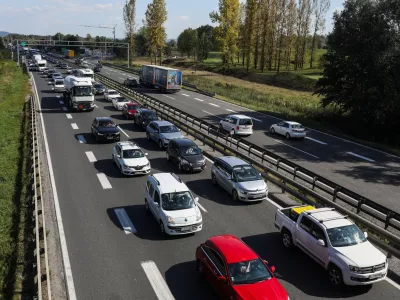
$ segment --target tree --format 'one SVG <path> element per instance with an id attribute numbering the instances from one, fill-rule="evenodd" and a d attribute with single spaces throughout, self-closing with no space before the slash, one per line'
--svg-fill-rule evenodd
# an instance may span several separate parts
<path id="1" fill-rule="evenodd" d="M 245 5 L 244 3 L 240 3 L 238 17 L 238 28 L 239 26 L 238 40 L 237 45 L 238 43 L 238 50 L 237 57 L 238 61 L 236 62 L 240 63 L 240 55 L 242 58 L 242 64 L 244 67 L 245 59 L 245 53 L 246 37 L 245 28 L 246 30 L 245 23 Z"/>
<path id="2" fill-rule="evenodd" d="M 134 34 L 135 28 L 135 18 L 136 0 L 127 0 L 125 6 L 124 4 L 123 12 L 123 16 L 125 27 L 127 37 L 129 46 L 129 52 L 130 54 L 128 63 L 128 67 L 130 66 L 134 55 L 135 45 L 135 38 Z"/>
<path id="3" fill-rule="evenodd" d="M 239 0 L 219 0 L 219 13 L 214 11 L 210 13 L 210 18 L 213 23 L 219 23 L 215 30 L 216 36 L 220 49 L 222 53 L 222 58 L 223 64 L 229 68 L 229 65 L 233 62 L 233 58 L 236 56 L 237 50 L 238 26 Z"/>
<path id="4" fill-rule="evenodd" d="M 257 1 L 255 0 L 248 0 L 246 1 L 245 12 L 245 46 L 244 51 L 245 49 L 246 63 L 246 68 L 247 72 L 248 72 L 250 64 L 251 55 L 253 51 L 254 45 L 254 27 L 256 15 L 257 5 Z"/>
<path id="5" fill-rule="evenodd" d="M 288 20 L 287 15 L 287 0 L 280 0 L 280 2 L 278 8 L 279 13 L 278 14 L 277 27 L 278 35 L 276 57 L 277 68 L 276 69 L 277 73 L 281 72 L 280 71 L 281 62 L 282 50 L 284 35 L 284 30 L 287 29 L 286 25 Z"/>
<path id="6" fill-rule="evenodd" d="M 328 52 L 324 55 L 325 65 L 323 77 L 317 81 L 315 93 L 321 95 L 323 106 L 333 105 L 340 109 L 341 114 L 349 115 L 351 123 L 344 124 L 347 129 L 352 129 L 358 134 L 363 133 L 365 138 L 376 140 L 383 139 L 400 146 L 400 135 L 398 129 L 400 125 L 400 92 L 398 71 L 400 64 L 400 51 L 398 47 L 399 37 L 400 11 L 397 0 L 349 0 L 345 2 L 343 12 L 334 14 L 334 27 L 327 40 Z"/>
<path id="7" fill-rule="evenodd" d="M 185 29 L 178 37 L 177 42 L 178 51 L 179 50 L 181 54 L 186 54 L 189 58 L 193 56 L 194 60 L 197 57 L 195 57 L 198 39 L 198 36 L 197 31 L 192 29 L 193 28 L 187 28 L 189 29 Z"/>
<path id="8" fill-rule="evenodd" d="M 198 35 L 197 36 L 197 60 L 201 61 L 207 59 L 208 57 L 209 52 L 211 48 L 211 42 L 210 38 L 206 35 L 206 32 L 199 33 L 199 32 L 200 31 L 196 30 Z"/>
<path id="9" fill-rule="evenodd" d="M 314 54 L 316 43 L 316 39 L 318 32 L 324 28 L 325 20 L 325 16 L 330 7 L 330 0 L 313 0 L 314 4 L 313 6 L 314 8 L 313 14 L 314 16 L 314 30 L 311 47 L 310 62 L 310 70 L 313 66 L 314 56 Z"/>
<path id="10" fill-rule="evenodd" d="M 59 33 L 57 33 L 51 38 L 54 40 L 64 40 L 64 36 L 63 34 L 58 32 Z"/>
<path id="11" fill-rule="evenodd" d="M 142 26 L 136 33 L 135 35 L 135 39 L 134 43 L 135 47 L 135 52 L 137 56 L 150 56 L 151 54 L 149 48 L 148 30 L 146 26 Z"/>
<path id="12" fill-rule="evenodd" d="M 177 46 L 176 45 L 176 41 L 174 40 L 169 40 L 166 44 L 166 45 L 164 49 L 164 54 L 167 56 L 171 56 L 173 51 L 175 50 Z"/>
<path id="13" fill-rule="evenodd" d="M 92 36 L 89 34 L 87 34 L 85 40 L 87 41 L 91 41 L 92 40 Z"/>
<path id="14" fill-rule="evenodd" d="M 162 50 L 165 44 L 166 34 L 164 24 L 167 19 L 167 13 L 166 9 L 165 0 L 153 0 L 153 3 L 148 4 L 146 14 L 146 22 L 148 30 L 149 43 L 151 52 L 155 58 L 155 64 L 157 64 L 157 54 L 161 55 L 160 56 L 160 66 L 162 61 Z"/>

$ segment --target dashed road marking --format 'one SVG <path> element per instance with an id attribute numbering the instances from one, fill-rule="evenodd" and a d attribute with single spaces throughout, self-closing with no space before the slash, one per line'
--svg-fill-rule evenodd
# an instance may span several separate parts
<path id="1" fill-rule="evenodd" d="M 205 100 L 198 98 L 193 98 L 198 101 L 203 102 Z"/>
<path id="2" fill-rule="evenodd" d="M 80 143 L 86 144 L 87 143 L 85 137 L 82 135 L 78 135 L 76 136 Z"/>
<path id="3" fill-rule="evenodd" d="M 252 117 L 251 116 L 252 119 L 258 122 L 264 122 L 262 120 Z"/>
<path id="4" fill-rule="evenodd" d="M 189 95 L 185 94 L 182 93 L 183 96 L 190 97 Z"/>
<path id="5" fill-rule="evenodd" d="M 71 123 L 72 128 L 75 130 L 79 129 L 78 125 L 75 123 Z"/>
<path id="6" fill-rule="evenodd" d="M 98 173 L 97 176 L 104 190 L 105 189 L 111 189 L 112 187 L 107 177 L 104 173 Z"/>
<path id="7" fill-rule="evenodd" d="M 229 109 L 225 109 L 230 112 L 237 113 L 236 111 Z"/>
<path id="8" fill-rule="evenodd" d="M 121 77 L 117 77 L 119 78 L 118 79 L 123 80 L 125 79 Z"/>
<path id="9" fill-rule="evenodd" d="M 207 111 L 203 110 L 201 110 L 205 113 L 211 115 L 218 118 L 222 120 L 224 118 L 222 118 L 211 113 Z"/>
<path id="10" fill-rule="evenodd" d="M 95 104 L 93 105 L 97 108 L 99 107 Z"/>
<path id="11" fill-rule="evenodd" d="M 176 99 L 170 96 L 162 94 L 164 95 L 162 96 L 164 96 L 170 99 L 174 100 Z"/>
<path id="12" fill-rule="evenodd" d="M 311 156 L 318 159 L 320 158 L 314 155 L 299 149 L 289 145 L 278 140 L 273 140 L 275 141 L 282 144 L 294 149 L 301 152 Z"/>
<path id="13" fill-rule="evenodd" d="M 66 114 L 67 119 L 72 119 L 73 118 L 71 114 Z"/>
<path id="14" fill-rule="evenodd" d="M 129 138 L 129 136 L 124 130 L 119 127 L 119 129 L 125 136 Z"/>
<path id="15" fill-rule="evenodd" d="M 351 155 L 365 160 L 371 162 L 375 162 L 375 160 L 371 159 L 361 155 L 351 152 L 346 152 L 346 153 Z"/>
<path id="16" fill-rule="evenodd" d="M 212 103 L 208 103 L 208 104 L 216 107 L 221 107 L 219 105 Z"/>
<path id="17" fill-rule="evenodd" d="M 91 162 L 96 162 L 97 160 L 92 151 L 89 151 L 85 152 L 85 153 L 90 163 Z"/>
<path id="18" fill-rule="evenodd" d="M 125 209 L 121 208 L 117 208 L 119 209 L 114 209 L 114 211 L 119 220 L 120 223 L 123 229 L 126 234 L 135 233 L 137 232 L 129 217 L 126 212 Z"/>
<path id="19" fill-rule="evenodd" d="M 145 261 L 140 263 L 156 295 L 159 300 L 175 300 L 168 286 L 165 281 L 156 265 L 153 261 Z"/>
<path id="20" fill-rule="evenodd" d="M 313 138 L 309 137 L 305 137 L 305 139 L 307 139 L 323 145 L 327 145 L 327 143 L 323 142 Z"/>

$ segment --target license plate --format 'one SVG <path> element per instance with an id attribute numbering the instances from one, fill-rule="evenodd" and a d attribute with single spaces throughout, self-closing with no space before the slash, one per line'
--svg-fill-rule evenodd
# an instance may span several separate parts
<path id="1" fill-rule="evenodd" d="M 113 139 L 113 137 L 107 137 L 107 139 Z"/>
<path id="2" fill-rule="evenodd" d="M 379 274 L 374 274 L 369 276 L 369 279 L 374 279 L 382 277 L 384 275 L 381 273 L 377 273 Z"/>
<path id="3" fill-rule="evenodd" d="M 181 231 L 187 231 L 191 230 L 191 227 L 183 227 L 182 226 Z"/>
<path id="4" fill-rule="evenodd" d="M 257 194 L 259 195 L 255 195 L 252 197 L 257 198 L 261 198 L 265 196 L 262 194 Z"/>

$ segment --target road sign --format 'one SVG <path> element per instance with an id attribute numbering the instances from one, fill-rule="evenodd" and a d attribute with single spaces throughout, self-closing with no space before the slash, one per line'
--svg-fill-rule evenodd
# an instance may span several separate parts
<path id="1" fill-rule="evenodd" d="M 21 42 L 21 44 L 19 44 L 23 47 L 26 46 L 26 42 Z"/>

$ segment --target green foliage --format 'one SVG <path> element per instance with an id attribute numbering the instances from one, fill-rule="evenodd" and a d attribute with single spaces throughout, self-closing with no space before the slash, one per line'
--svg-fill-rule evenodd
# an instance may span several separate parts
<path id="1" fill-rule="evenodd" d="M 177 47 L 181 54 L 186 54 L 189 58 L 193 56 L 194 58 L 196 55 L 197 46 L 198 38 L 197 31 L 191 28 L 188 28 L 183 31 L 178 37 L 177 42 Z"/>
<path id="2" fill-rule="evenodd" d="M 134 41 L 135 47 L 135 54 L 140 57 L 141 56 L 146 56 L 150 55 L 149 44 L 148 34 L 147 31 L 147 27 L 144 26 L 139 29 L 135 35 L 135 43 Z"/>

